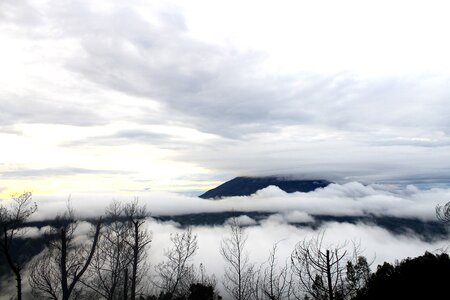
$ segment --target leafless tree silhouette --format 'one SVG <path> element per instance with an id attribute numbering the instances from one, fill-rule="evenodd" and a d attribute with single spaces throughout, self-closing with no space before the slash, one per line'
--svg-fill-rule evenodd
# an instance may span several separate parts
<path id="1" fill-rule="evenodd" d="M 230 237 L 223 239 L 220 248 L 220 252 L 226 263 L 224 278 L 224 286 L 234 299 L 241 300 L 247 300 L 251 298 L 253 291 L 253 286 L 254 266 L 249 261 L 248 255 L 245 251 L 245 247 L 247 239 L 247 235 L 244 227 L 241 226 L 236 218 L 232 218 L 230 224 Z"/>
<path id="2" fill-rule="evenodd" d="M 72 298 L 76 298 L 82 292 L 78 287 L 81 280 L 92 260 L 99 240 L 101 225 L 101 219 L 97 220 L 95 227 L 91 233 L 91 241 L 89 244 L 76 238 L 75 231 L 80 223 L 74 219 L 73 210 L 69 207 L 67 212 L 63 215 L 56 218 L 56 226 L 48 230 L 45 238 L 47 247 L 40 256 L 35 259 L 31 264 L 30 283 L 33 293 L 38 297 L 46 297 L 50 299 L 57 299 L 68 300 Z"/>
<path id="3" fill-rule="evenodd" d="M 138 286 L 142 279 L 146 270 L 146 265 L 147 249 L 152 240 L 151 237 L 151 233 L 145 227 L 145 221 L 150 215 L 145 206 L 140 206 L 137 198 L 134 201 L 124 206 L 124 210 L 125 216 L 131 231 L 131 239 L 127 242 L 131 249 L 132 254 L 131 267 L 131 275 L 130 280 L 131 284 L 130 289 L 130 299 L 135 300 L 138 290 Z M 127 295 L 127 289 L 126 287 L 124 294 Z"/>
<path id="4" fill-rule="evenodd" d="M 335 295 L 339 295 L 343 294 L 346 267 L 348 251 L 346 249 L 347 244 L 339 245 L 332 245 L 325 247 L 323 243 L 323 233 L 309 240 L 305 240 L 297 244 L 291 256 L 291 260 L 293 271 L 299 282 L 299 286 L 300 290 L 315 299 L 327 299 L 331 300 L 335 299 Z M 303 295 L 295 294 L 297 299 L 303 298 Z"/>
<path id="5" fill-rule="evenodd" d="M 194 267 L 190 262 L 198 248 L 197 241 L 197 236 L 193 234 L 191 228 L 187 228 L 183 233 L 178 233 L 171 235 L 171 239 L 172 247 L 165 251 L 166 260 L 156 266 L 158 277 L 156 284 L 164 293 L 166 298 L 164 299 L 169 299 L 186 296 L 188 293 L 190 285 L 196 281 Z"/>
<path id="6" fill-rule="evenodd" d="M 277 255 L 277 243 L 275 243 L 272 248 L 270 252 L 268 260 L 266 262 L 262 267 L 259 275 L 260 279 L 258 280 L 260 285 L 261 295 L 257 298 L 261 299 L 278 300 L 285 299 L 289 299 L 291 292 L 291 286 L 292 278 L 289 265 L 287 262 L 282 265 L 279 265 Z"/>
<path id="7" fill-rule="evenodd" d="M 125 220 L 123 212 L 123 205 L 117 201 L 113 201 L 106 210 L 105 217 L 106 221 L 101 232 L 101 236 L 99 241 L 91 263 L 86 273 L 86 279 L 82 280 L 83 284 L 94 291 L 97 295 L 108 300 L 118 299 L 123 295 L 125 287 L 126 270 L 132 259 L 132 254 L 131 247 L 129 246 L 131 235 L 130 227 Z"/>
<path id="8" fill-rule="evenodd" d="M 37 209 L 36 204 L 32 202 L 32 195 L 29 191 L 17 196 L 13 196 L 10 202 L 5 203 L 0 203 L 0 253 L 2 253 L 9 267 L 13 273 L 17 284 L 17 299 L 22 300 L 22 272 L 25 262 L 20 260 L 18 250 L 13 251 L 12 248 L 14 242 L 22 237 L 25 231 L 23 227 L 25 222 Z"/>

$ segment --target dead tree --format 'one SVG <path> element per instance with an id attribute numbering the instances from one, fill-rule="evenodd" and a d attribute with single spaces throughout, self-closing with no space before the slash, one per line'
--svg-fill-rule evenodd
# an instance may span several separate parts
<path id="1" fill-rule="evenodd" d="M 62 216 L 57 217 L 56 222 L 56 226 L 51 228 L 46 234 L 45 238 L 46 242 L 46 249 L 31 264 L 30 283 L 33 293 L 39 297 L 46 297 L 50 299 L 60 300 L 68 300 L 72 298 L 76 298 L 81 291 L 77 288 L 81 280 L 92 260 L 99 240 L 101 225 L 101 218 L 97 221 L 91 237 L 92 243 L 82 242 L 76 234 L 76 229 L 79 224 L 74 217 L 73 211 L 69 208 L 67 212 Z"/>
<path id="2" fill-rule="evenodd" d="M 145 221 L 150 215 L 145 206 L 140 206 L 138 200 L 136 199 L 131 203 L 127 204 L 124 209 L 125 216 L 131 233 L 131 239 L 127 242 L 131 249 L 132 257 L 131 261 L 130 294 L 130 300 L 136 300 L 137 288 L 143 276 L 145 265 L 145 261 L 147 253 L 147 247 L 151 242 L 151 234 L 145 227 Z M 124 294 L 128 292 L 125 290 Z"/>
<path id="3" fill-rule="evenodd" d="M 249 261 L 248 255 L 245 251 L 245 247 L 247 239 L 247 235 L 244 228 L 240 226 L 239 222 L 236 218 L 232 218 L 230 225 L 230 232 L 231 236 L 222 240 L 220 252 L 225 261 L 226 265 L 224 277 L 224 286 L 234 299 L 239 300 L 247 300 L 251 298 L 253 288 L 252 286 L 254 270 L 254 266 Z"/>
<path id="4" fill-rule="evenodd" d="M 315 238 L 301 242 L 297 244 L 291 256 L 291 260 L 293 271 L 299 281 L 300 290 L 314 299 L 321 299 L 334 300 L 336 295 L 341 295 L 344 291 L 344 283 L 347 259 L 348 253 L 346 249 L 346 244 L 342 245 L 331 245 L 326 248 L 323 244 L 323 233 Z M 296 293 L 296 298 L 303 297 Z"/>
<path id="5" fill-rule="evenodd" d="M 21 249 L 12 250 L 13 244 L 19 239 L 21 239 L 24 232 L 24 224 L 29 217 L 37 210 L 36 204 L 32 202 L 32 195 L 30 192 L 26 192 L 18 196 L 14 196 L 10 201 L 5 201 L 5 203 L 0 203 L 0 253 L 2 253 L 15 278 L 17 286 L 17 299 L 22 300 L 22 275 L 21 273 L 25 262 L 20 260 L 18 253 Z"/>
<path id="6" fill-rule="evenodd" d="M 166 260 L 156 266 L 156 270 L 158 277 L 156 284 L 163 292 L 165 296 L 165 299 L 171 299 L 179 297 L 185 297 L 188 293 L 190 285 L 194 283 L 196 277 L 194 267 L 190 262 L 198 249 L 197 240 L 197 236 L 192 233 L 192 229 L 188 228 L 182 233 L 173 234 L 170 239 L 173 246 L 165 251 Z"/>
<path id="7" fill-rule="evenodd" d="M 129 246 L 131 235 L 130 228 L 124 218 L 123 209 L 123 205 L 119 202 L 113 201 L 106 210 L 105 217 L 105 223 L 91 263 L 87 271 L 86 279 L 81 282 L 93 291 L 99 296 L 109 300 L 118 299 L 126 289 L 126 279 L 127 277 L 126 270 L 131 262 L 132 256 L 131 246 Z"/>
<path id="8" fill-rule="evenodd" d="M 291 275 L 288 263 L 283 264 L 285 265 L 279 265 L 278 260 L 276 255 L 277 251 L 277 245 L 276 242 L 273 246 L 268 259 L 266 263 L 261 267 L 259 283 L 259 289 L 261 290 L 261 294 L 258 298 L 264 299 L 275 300 L 289 299 L 291 292 Z"/>

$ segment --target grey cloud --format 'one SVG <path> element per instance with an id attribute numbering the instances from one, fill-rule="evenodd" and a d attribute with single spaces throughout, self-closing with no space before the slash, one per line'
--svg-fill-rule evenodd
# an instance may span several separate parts
<path id="1" fill-rule="evenodd" d="M 131 9 L 115 11 L 109 14 L 94 14 L 87 4 L 70 4 L 65 2 L 48 9 L 53 26 L 61 29 L 61 34 L 69 34 L 79 39 L 84 53 L 78 53 L 67 63 L 70 68 L 79 72 L 87 78 L 106 87 L 154 99 L 162 103 L 166 110 L 162 117 L 224 136 L 238 137 L 252 132 L 271 131 L 276 125 L 295 124 L 314 121 L 314 108 L 308 103 L 313 102 L 329 89 L 331 94 L 339 94 L 336 90 L 337 82 L 332 78 L 299 74 L 287 76 L 272 76 L 263 73 L 260 65 L 264 60 L 264 54 L 255 52 L 241 53 L 236 50 L 205 44 L 189 37 L 184 26 L 172 26 L 174 16 L 163 15 L 159 25 L 151 23 Z M 145 116 L 141 116 L 141 122 L 145 122 Z M 183 18 L 174 14 L 176 20 Z"/>
<path id="2" fill-rule="evenodd" d="M 42 20 L 38 8 L 28 1 L 16 1 L 12 2 L 6 1 L 2 1 L 0 4 L 0 26 L 6 23 L 9 24 L 19 24 L 22 26 L 33 26 L 42 25 Z"/>
<path id="3" fill-rule="evenodd" d="M 91 1 L 51 1 L 39 8 L 42 16 L 38 26 L 32 30 L 16 9 L 9 9 L 12 17 L 6 19 L 31 31 L 38 31 L 41 27 L 55 29 L 49 37 L 54 39 L 69 37 L 78 41 L 80 49 L 65 62 L 67 68 L 108 89 L 113 89 L 158 101 L 163 107 L 158 122 L 170 121 L 227 137 L 242 138 L 250 133 L 273 132 L 286 125 L 303 124 L 327 126 L 370 135 L 381 126 L 390 127 L 393 132 L 388 138 L 397 139 L 396 128 L 415 128 L 420 127 L 447 132 L 450 127 L 448 106 L 446 100 L 450 94 L 447 76 L 434 74 L 373 79 L 359 78 L 356 74 L 338 73 L 329 75 L 305 73 L 287 74 L 268 74 L 262 66 L 267 58 L 264 53 L 253 51 L 242 52 L 232 48 L 207 44 L 191 38 L 182 14 L 174 10 L 160 12 L 153 20 L 146 19 L 139 13 L 139 7 L 132 1 L 126 8 L 113 6 L 106 12 L 93 9 Z M 150 121 L 144 108 L 141 114 L 135 115 L 135 120 L 144 123 Z"/>
<path id="4" fill-rule="evenodd" d="M 94 145 L 98 146 L 101 145 L 106 146 L 123 145 L 124 142 L 131 143 L 156 144 L 162 146 L 165 144 L 170 144 L 170 142 L 174 137 L 170 135 L 146 130 L 136 130 L 130 129 L 128 130 L 120 130 L 115 133 L 110 135 L 96 136 L 89 137 L 82 140 L 78 140 L 72 141 L 68 143 L 64 143 L 63 146 L 73 146 Z"/>
<path id="5" fill-rule="evenodd" d="M 376 138 L 373 143 L 378 145 L 387 146 L 403 146 L 424 147 L 428 147 L 432 148 L 437 147 L 446 147 L 450 146 L 450 137 L 445 136 L 440 139 L 426 138 L 407 138 L 403 137 L 393 138 L 382 139 L 377 141 Z"/>
<path id="6" fill-rule="evenodd" d="M 264 61 L 263 54 L 234 52 L 188 39 L 183 31 L 168 31 L 164 28 L 156 28 L 135 16 L 131 27 L 115 37 L 88 39 L 81 41 L 88 56 L 83 60 L 73 59 L 71 66 L 92 80 L 111 88 L 159 100 L 167 110 L 169 118 L 195 126 L 201 130 L 231 137 L 239 137 L 248 133 L 273 131 L 276 127 L 294 124 L 320 124 L 352 131 L 366 131 L 380 125 L 399 127 L 405 126 L 415 128 L 418 123 L 433 129 L 448 129 L 448 123 L 441 113 L 448 111 L 445 104 L 445 95 L 450 95 L 450 90 L 438 83 L 434 86 L 422 86 L 427 77 L 405 78 L 391 78 L 380 80 L 364 80 L 355 78 L 352 74 L 335 74 L 328 76 L 311 74 L 277 75 L 266 75 L 261 66 Z M 429 106 L 424 104 L 432 88 L 439 88 L 444 95 L 433 99 L 434 103 Z M 139 56 L 129 54 L 128 44 L 133 45 Z M 135 39 L 136 35 L 147 36 L 150 41 Z M 111 49 L 111 38 L 118 46 Z M 102 32 L 102 36 L 108 36 L 108 32 Z"/>
<path id="7" fill-rule="evenodd" d="M 159 133 L 140 130 L 123 130 L 118 132 L 112 137 L 114 137 L 128 139 L 137 139 L 148 140 L 163 139 L 168 137 L 170 136 L 165 134 Z"/>
<path id="8" fill-rule="evenodd" d="M 420 147 L 409 145 L 384 145 L 379 143 L 380 139 L 378 135 L 372 142 L 371 137 L 362 133 L 343 133 L 325 129 L 315 134 L 308 133 L 307 129 L 292 127 L 290 135 L 284 136 L 282 129 L 280 133 L 256 135 L 248 140 L 236 141 L 218 141 L 209 147 L 197 147 L 176 154 L 175 158 L 181 161 L 188 159 L 200 165 L 205 165 L 212 169 L 232 177 L 246 175 L 258 176 L 263 175 L 302 175 L 306 178 L 325 178 L 333 181 L 344 182 L 355 180 L 369 183 L 380 182 L 413 180 L 418 183 L 427 177 L 439 179 L 439 182 L 450 182 L 449 147 L 444 145 L 437 147 Z"/>
<path id="9" fill-rule="evenodd" d="M 6 94 L 0 92 L 0 100 L 2 109 L 0 111 L 0 125 L 13 125 L 19 123 L 35 123 L 58 124 L 81 126 L 85 126 L 105 124 L 105 120 L 100 116 L 91 108 L 82 107 L 76 103 L 64 101 L 58 101 L 55 99 L 39 99 L 39 97 L 31 93 L 27 93 L 19 95 Z"/>
<path id="10" fill-rule="evenodd" d="M 450 168 L 448 150 L 450 130 L 450 119 L 448 74 L 416 74 L 378 78 L 363 78 L 351 73 L 317 74 L 300 72 L 285 74 L 267 72 L 263 66 L 268 58 L 265 53 L 257 51 L 241 51 L 229 46 L 212 45 L 192 38 L 182 13 L 174 9 L 161 12 L 154 18 L 147 18 L 139 13 L 139 6 L 131 1 L 126 8 L 113 6 L 108 11 L 94 10 L 91 1 L 50 1 L 42 6 L 25 1 L 26 9 L 32 14 L 39 11 L 31 26 L 16 8 L 10 5 L 4 23 L 13 24 L 24 33 L 46 34 L 49 40 L 70 39 L 77 45 L 71 55 L 64 56 L 63 67 L 79 76 L 99 89 L 114 90 L 159 104 L 158 112 L 144 105 L 137 106 L 136 113 L 127 115 L 125 120 L 138 124 L 173 124 L 215 134 L 221 139 L 212 143 L 193 147 L 187 142 L 136 129 L 136 132 L 118 132 L 109 136 L 89 138 L 81 143 L 113 145 L 123 140 L 155 144 L 160 147 L 180 150 L 175 159 L 189 161 L 220 173 L 232 175 L 274 173 L 325 174 L 329 177 L 364 181 L 409 178 L 418 178 L 426 174 L 439 179 L 445 170 Z M 15 107 L 13 102 L 7 103 L 2 120 L 9 124 L 15 120 L 83 125 L 114 121 L 90 108 L 58 103 L 54 106 L 46 100 L 43 110 L 39 104 L 23 100 Z M 314 127 L 339 133 L 319 140 L 302 138 L 302 129 L 298 129 L 294 137 L 283 138 L 283 128 L 299 125 Z M 112 101 L 102 105 L 117 108 L 118 102 Z M 29 113 L 19 110 L 29 106 Z M 428 153 L 427 148 L 435 150 L 434 154 Z M 130 101 L 127 105 L 132 106 L 137 104 Z"/>
<path id="11" fill-rule="evenodd" d="M 59 144 L 64 147 L 94 146 L 92 147 L 103 146 L 107 147 L 114 146 L 120 146 L 126 144 L 134 144 L 149 145 L 161 149 L 174 150 L 177 152 L 207 147 L 211 146 L 208 143 L 187 138 L 181 135 L 169 134 L 143 129 L 124 129 L 109 135 L 92 136 L 78 140 L 74 140 Z M 197 180 L 196 178 L 190 178 L 190 180 Z"/>
<path id="12" fill-rule="evenodd" d="M 165 110 L 161 116 L 161 120 L 165 118 L 224 136 L 239 137 L 248 133 L 274 131 L 277 127 L 292 124 L 319 124 L 341 128 L 348 130 L 365 132 L 379 125 L 416 127 L 418 123 L 434 129 L 449 130 L 448 110 L 445 100 L 450 95 L 445 76 L 417 76 L 366 80 L 351 74 L 341 73 L 326 75 L 300 73 L 270 75 L 261 67 L 266 58 L 263 52 L 240 52 L 235 49 L 206 44 L 190 37 L 181 13 L 174 11 L 160 13 L 156 20 L 143 19 L 132 2 L 127 9 L 112 8 L 109 12 L 93 11 L 90 2 L 59 2 L 49 3 L 41 9 L 45 18 L 44 26 L 58 29 L 52 38 L 71 36 L 79 41 L 82 52 L 77 52 L 67 62 L 67 66 L 87 78 L 108 88 L 153 99 L 161 103 Z M 142 122 L 146 122 L 145 115 L 135 117 Z M 432 101 L 425 101 L 431 97 Z"/>
<path id="13" fill-rule="evenodd" d="M 4 179 L 23 178 L 48 177 L 59 176 L 67 176 L 83 174 L 124 174 L 128 173 L 124 171 L 112 170 L 97 170 L 81 168 L 69 167 L 59 167 L 57 168 L 33 169 L 28 169 L 24 168 L 12 170 L 4 171 L 0 171 L 0 177 Z"/>

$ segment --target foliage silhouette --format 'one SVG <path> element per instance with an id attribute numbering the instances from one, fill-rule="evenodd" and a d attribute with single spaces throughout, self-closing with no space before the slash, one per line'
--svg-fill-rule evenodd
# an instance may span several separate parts
<path id="1" fill-rule="evenodd" d="M 423 255 L 415 258 L 409 258 L 404 260 L 399 264 L 394 266 L 386 262 L 378 268 L 376 272 L 370 276 L 367 286 L 353 299 L 357 300 L 367 300 L 382 299 L 386 300 L 393 299 L 446 299 L 448 296 L 448 284 L 450 281 L 450 259 L 447 253 L 438 254 L 434 254 L 427 252 Z"/>

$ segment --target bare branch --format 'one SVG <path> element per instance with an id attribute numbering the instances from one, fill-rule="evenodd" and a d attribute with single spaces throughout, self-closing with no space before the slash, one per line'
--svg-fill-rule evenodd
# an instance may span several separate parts
<path id="1" fill-rule="evenodd" d="M 252 292 L 252 280 L 254 272 L 254 266 L 249 263 L 249 259 L 247 254 L 245 251 L 245 245 L 247 240 L 247 236 L 245 232 L 245 228 L 241 227 L 237 219 L 232 217 L 230 224 L 230 232 L 231 236 L 222 240 L 220 252 L 227 265 L 224 277 L 224 285 L 227 290 L 232 296 L 234 298 L 238 300 L 245 300 L 250 299 Z"/>

